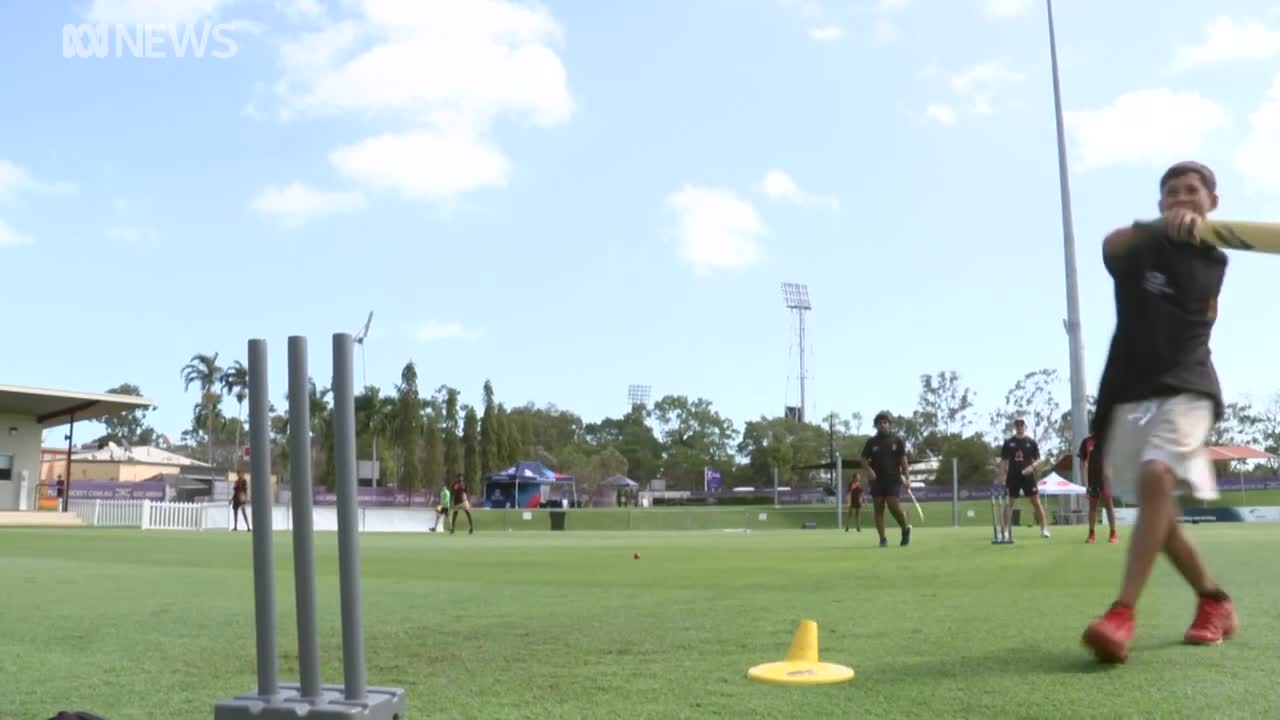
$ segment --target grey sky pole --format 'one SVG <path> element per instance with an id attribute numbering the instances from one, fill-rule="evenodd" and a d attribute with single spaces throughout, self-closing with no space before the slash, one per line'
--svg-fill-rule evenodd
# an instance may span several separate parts
<path id="1" fill-rule="evenodd" d="M 772 467 L 773 492 L 774 496 L 774 504 L 776 508 L 778 506 L 779 470 L 777 466 Z"/>
<path id="2" fill-rule="evenodd" d="M 1053 13 L 1052 0 L 1046 0 L 1056 121 L 1067 297 L 1067 313 L 1066 328 L 1069 344 L 1072 427 L 1073 436 L 1071 448 L 1078 448 L 1088 432 L 1087 403 L 1085 384 L 1085 370 L 1077 272 L 1068 165 Z M 1081 484 L 1081 469 L 1079 459 L 1073 451 L 1072 482 Z"/>
<path id="3" fill-rule="evenodd" d="M 251 461 L 250 477 L 253 524 L 252 532 L 258 688 L 258 695 L 263 698 L 274 698 L 278 693 L 273 550 L 272 545 L 272 521 L 273 503 L 270 472 L 269 396 L 266 340 L 253 339 L 248 344 L 249 406 L 249 430 Z"/>
<path id="4" fill-rule="evenodd" d="M 842 458 L 841 453 L 835 452 L 835 459 L 836 497 L 837 500 L 836 507 L 837 530 L 843 529 L 844 522 L 842 513 L 843 507 L 843 490 L 844 484 L 843 477 Z"/>
<path id="5" fill-rule="evenodd" d="M 321 681 L 317 619 L 314 541 L 313 492 L 311 453 L 310 394 L 306 337 L 292 336 L 288 338 L 289 465 L 293 526 L 293 549 L 297 622 L 297 634 L 301 697 L 306 700 L 319 699 L 321 692 Z"/>
<path id="6" fill-rule="evenodd" d="M 958 459 L 953 457 L 952 467 L 953 483 L 953 496 L 952 500 L 953 512 L 953 527 L 959 527 L 958 489 Z"/>
<path id="7" fill-rule="evenodd" d="M 339 554 L 341 611 L 345 699 L 350 700 L 364 700 L 366 694 L 364 649 L 360 584 L 360 562 L 358 540 L 358 512 L 356 470 L 356 432 L 354 406 L 353 354 L 353 336 L 347 333 L 334 333 L 333 338 L 333 412 Z"/>

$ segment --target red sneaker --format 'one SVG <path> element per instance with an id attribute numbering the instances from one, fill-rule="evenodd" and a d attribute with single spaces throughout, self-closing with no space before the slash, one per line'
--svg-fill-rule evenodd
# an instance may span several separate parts
<path id="1" fill-rule="evenodd" d="M 1134 634 L 1134 617 L 1132 608 L 1113 604 L 1103 616 L 1088 626 L 1082 637 L 1084 644 L 1090 648 L 1098 659 L 1104 662 L 1124 662 L 1128 655 L 1128 644 Z"/>
<path id="2" fill-rule="evenodd" d="M 1230 637 L 1239 630 L 1239 623 L 1230 599 L 1224 595 L 1219 599 L 1203 597 L 1199 599 L 1196 615 L 1184 638 L 1185 642 L 1189 644 L 1204 645 L 1217 644 Z"/>
<path id="3" fill-rule="evenodd" d="M 1109 537 L 1108 542 L 1112 544 L 1118 543 L 1118 537 L 1116 533 L 1112 532 Z"/>
<path id="4" fill-rule="evenodd" d="M 1086 540 L 1086 544 L 1092 544 L 1096 543 L 1096 538 L 1094 533 L 1089 533 Z"/>

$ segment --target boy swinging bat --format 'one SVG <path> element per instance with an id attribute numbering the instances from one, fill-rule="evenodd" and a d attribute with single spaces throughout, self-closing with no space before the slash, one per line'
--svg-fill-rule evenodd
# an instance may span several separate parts
<path id="1" fill-rule="evenodd" d="M 1159 182 L 1159 221 L 1115 229 L 1103 242 L 1103 260 L 1115 286 L 1116 324 L 1100 386 L 1092 433 L 1101 439 L 1104 468 L 1114 495 L 1137 501 L 1139 513 L 1131 535 L 1126 567 L 1118 595 L 1103 615 L 1086 628 L 1081 639 L 1102 662 L 1126 661 L 1134 633 L 1136 605 L 1159 554 L 1165 554 L 1198 598 L 1195 617 L 1183 636 L 1186 644 L 1218 644 L 1238 631 L 1239 623 L 1230 597 L 1209 574 L 1195 547 L 1179 525 L 1176 495 L 1187 492 L 1200 501 L 1219 497 L 1215 473 L 1205 447 L 1212 428 L 1224 415 L 1224 404 L 1209 345 L 1228 259 L 1215 244 L 1204 242 L 1199 230 L 1219 203 L 1214 172 L 1200 163 L 1184 162 L 1168 168 Z"/>

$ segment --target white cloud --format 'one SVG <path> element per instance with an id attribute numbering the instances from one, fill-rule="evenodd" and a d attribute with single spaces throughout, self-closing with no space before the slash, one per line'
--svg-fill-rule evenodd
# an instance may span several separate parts
<path id="1" fill-rule="evenodd" d="M 1280 196 L 1280 75 L 1277 75 L 1266 98 L 1260 107 L 1249 116 L 1250 132 L 1234 154 L 1234 165 L 1241 174 L 1247 190 Z"/>
<path id="2" fill-rule="evenodd" d="M 10 202 L 21 192 L 29 190 L 35 187 L 35 182 L 24 169 L 8 161 L 0 160 L 0 201 Z"/>
<path id="3" fill-rule="evenodd" d="M 957 121 L 957 114 L 953 107 L 945 103 L 933 103 L 928 105 L 926 112 L 926 116 L 935 121 L 943 125 L 949 126 L 954 125 Z"/>
<path id="4" fill-rule="evenodd" d="M 29 244 L 33 242 L 32 238 L 18 232 L 15 228 L 0 220 L 0 248 L 11 247 L 15 247 Z"/>
<path id="5" fill-rule="evenodd" d="M 326 16 L 325 8 L 316 0 L 276 0 L 276 6 L 279 11 L 292 18 L 313 19 L 320 19 Z"/>
<path id="6" fill-rule="evenodd" d="M 819 27 L 813 27 L 809 29 L 808 33 L 811 38 L 820 42 L 828 42 L 841 39 L 844 35 L 844 30 L 840 27 L 836 25 L 828 25 Z"/>
<path id="7" fill-rule="evenodd" d="M 839 199 L 834 196 L 819 196 L 803 191 L 789 174 L 781 170 L 774 169 L 768 171 L 760 184 L 760 191 L 773 200 L 786 200 L 803 205 L 826 205 L 836 210 L 839 206 Z"/>
<path id="8" fill-rule="evenodd" d="M 318 30 L 301 34 L 283 46 L 280 54 L 286 71 L 275 87 L 283 118 L 348 113 L 366 122 L 391 122 L 396 129 L 333 150 L 329 160 L 344 173 L 377 189 L 395 189 L 407 198 L 436 199 L 478 188 L 505 184 L 512 166 L 491 136 L 494 122 L 509 116 L 536 127 L 549 128 L 566 125 L 576 110 L 564 66 L 554 48 L 562 39 L 562 29 L 546 8 L 501 0 L 351 0 L 358 16 L 338 22 L 323 22 Z"/>
<path id="9" fill-rule="evenodd" d="M 992 104 L 996 96 L 1021 82 L 1026 77 L 1023 73 L 1008 69 L 1001 62 L 989 61 L 971 66 L 956 74 L 951 81 L 952 90 L 966 99 L 972 112 L 979 114 L 990 114 L 993 110 Z"/>
<path id="10" fill-rule="evenodd" d="M 23 168 L 9 161 L 0 160 L 0 202 L 10 203 L 15 201 L 20 194 L 27 193 L 73 194 L 79 190 L 74 183 L 59 182 L 49 183 L 36 180 Z"/>
<path id="11" fill-rule="evenodd" d="M 130 24 L 149 23 L 192 23 L 213 15 L 223 7 L 230 4 L 235 0 L 93 0 L 85 18 L 92 22 Z"/>
<path id="12" fill-rule="evenodd" d="M 707 275 L 720 270 L 741 270 L 759 263 L 765 254 L 760 238 L 767 232 L 763 221 L 754 206 L 728 190 L 687 185 L 667 197 L 666 205 L 676 216 L 677 255 L 699 275 Z"/>
<path id="13" fill-rule="evenodd" d="M 1204 42 L 1198 45 L 1182 47 L 1177 50 L 1174 66 L 1181 69 L 1239 60 L 1267 60 L 1280 53 L 1280 30 L 1269 29 L 1265 24 L 1255 20 L 1238 20 L 1225 16 L 1219 16 L 1206 26 Z"/>
<path id="14" fill-rule="evenodd" d="M 1147 163 L 1157 166 L 1202 153 L 1210 133 L 1230 125 L 1230 116 L 1225 108 L 1195 93 L 1176 93 L 1167 89 L 1146 89 L 1128 93 L 1117 98 L 1109 105 L 1095 110 L 1064 112 L 1067 129 L 1072 132 L 1079 149 L 1076 155 L 1081 171 L 1113 165 Z"/>
<path id="15" fill-rule="evenodd" d="M 274 217 L 282 228 L 295 229 L 314 219 L 339 213 L 355 212 L 364 208 L 366 204 L 363 195 L 358 192 L 342 192 L 318 190 L 299 183 L 293 183 L 286 186 L 269 185 L 251 201 L 251 207 L 261 214 Z"/>
<path id="16" fill-rule="evenodd" d="M 1033 6 L 1034 0 L 984 0 L 982 8 L 982 14 L 989 19 L 998 20 L 1024 16 L 1030 13 Z"/>
<path id="17" fill-rule="evenodd" d="M 445 132 L 429 131 L 379 135 L 350 146 L 338 148 L 331 153 L 330 161 L 343 175 L 378 190 L 395 190 L 407 199 L 428 199 L 437 200 L 480 188 L 505 186 L 512 172 L 510 162 L 490 140 L 463 130 Z"/>
<path id="18" fill-rule="evenodd" d="M 948 86 L 953 95 L 957 96 L 954 101 L 937 100 L 929 104 L 924 112 L 926 117 L 943 125 L 955 125 L 959 120 L 962 112 L 974 115 L 992 115 L 998 107 L 1007 108 L 1014 106 L 1016 102 L 1002 99 L 1008 91 L 1020 84 L 1026 78 L 1023 73 L 1010 69 L 998 61 L 987 61 L 969 66 L 949 76 Z M 921 71 L 920 76 L 926 79 L 937 78 L 940 74 L 938 68 L 931 64 Z"/>
<path id="19" fill-rule="evenodd" d="M 453 339 L 463 339 L 479 337 L 484 332 L 480 330 L 468 329 L 461 321 L 444 321 L 432 320 L 424 323 L 413 331 L 414 337 L 420 342 L 432 342 Z"/>
<path id="20" fill-rule="evenodd" d="M 160 244 L 160 234 L 154 227 L 147 225 L 118 225 L 109 227 L 105 231 L 106 237 L 113 241 L 133 247 L 144 248 L 157 248 Z"/>

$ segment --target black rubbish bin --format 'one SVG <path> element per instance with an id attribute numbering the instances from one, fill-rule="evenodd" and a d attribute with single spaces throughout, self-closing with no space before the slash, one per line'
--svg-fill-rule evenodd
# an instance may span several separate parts
<path id="1" fill-rule="evenodd" d="M 566 511 L 562 509 L 560 510 L 550 510 L 548 514 L 550 519 L 550 529 L 553 531 L 561 531 L 565 530 L 566 515 L 567 515 Z"/>
<path id="2" fill-rule="evenodd" d="M 1021 508 L 1014 508 L 1011 513 L 1010 524 L 1015 527 L 1021 527 Z"/>

